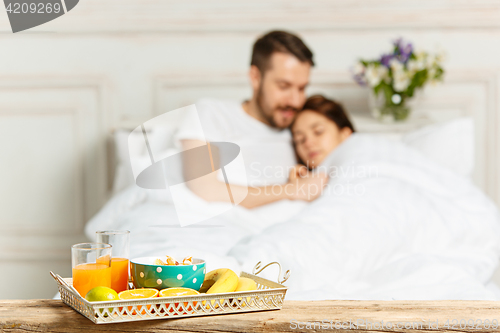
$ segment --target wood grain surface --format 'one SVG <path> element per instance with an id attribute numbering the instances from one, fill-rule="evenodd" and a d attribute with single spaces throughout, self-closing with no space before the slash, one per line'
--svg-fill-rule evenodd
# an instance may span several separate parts
<path id="1" fill-rule="evenodd" d="M 58 300 L 1 300 L 0 305 L 0 332 L 137 332 L 321 332 L 326 331 L 381 332 L 500 332 L 498 325 L 500 318 L 500 303 L 492 301 L 286 301 L 282 310 L 178 319 L 168 319 L 96 325 Z M 489 329 L 485 323 L 487 318 L 490 322 Z M 453 320 L 457 320 L 453 329 Z M 496 320 L 496 325 L 490 324 Z M 392 328 L 388 327 L 390 322 Z"/>

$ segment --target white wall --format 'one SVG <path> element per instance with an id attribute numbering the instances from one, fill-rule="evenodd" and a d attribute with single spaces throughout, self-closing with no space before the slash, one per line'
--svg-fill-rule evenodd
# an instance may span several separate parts
<path id="1" fill-rule="evenodd" d="M 401 36 L 430 51 L 440 45 L 448 54 L 446 81 L 442 86 L 428 88 L 416 101 L 415 114 L 426 113 L 430 119 L 443 119 L 469 114 L 476 119 L 477 167 L 473 180 L 500 204 L 500 146 L 498 142 L 500 71 L 500 6 L 497 1 L 405 1 L 399 0 L 363 1 L 277 1 L 194 0 L 187 2 L 164 0 L 85 0 L 63 17 L 36 28 L 16 34 L 11 34 L 6 13 L 0 9 L 0 190 L 0 271 L 6 273 L 0 275 L 0 298 L 33 298 L 52 297 L 56 287 L 47 271 L 53 270 L 64 276 L 70 276 L 70 245 L 84 239 L 82 232 L 84 224 L 108 199 L 112 180 L 107 141 L 113 129 L 137 124 L 156 115 L 191 103 L 200 97 L 209 96 L 241 99 L 250 95 L 246 81 L 251 45 L 259 34 L 273 28 L 288 29 L 299 33 L 314 52 L 317 65 L 313 74 L 311 92 L 320 91 L 343 101 L 350 112 L 357 113 L 367 112 L 367 91 L 356 86 L 350 77 L 349 68 L 358 57 L 375 57 L 390 49 L 390 41 Z"/>

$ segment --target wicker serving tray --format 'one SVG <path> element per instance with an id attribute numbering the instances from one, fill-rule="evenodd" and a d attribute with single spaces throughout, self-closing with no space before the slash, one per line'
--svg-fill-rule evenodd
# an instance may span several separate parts
<path id="1" fill-rule="evenodd" d="M 172 318 L 176 318 L 234 313 L 270 310 L 278 310 L 282 308 L 287 288 L 281 284 L 289 278 L 289 271 L 282 277 L 280 264 L 276 262 L 270 263 L 260 269 L 261 261 L 253 268 L 253 274 L 242 272 L 239 277 L 247 277 L 253 279 L 257 284 L 258 290 L 215 294 L 205 294 L 177 297 L 160 297 L 148 299 L 108 301 L 102 302 L 89 302 L 74 289 L 71 278 L 62 278 L 53 272 L 49 272 L 57 282 L 62 301 L 84 316 L 97 324 L 111 323 Z M 256 276 L 267 267 L 276 263 L 279 267 L 278 283 Z"/>

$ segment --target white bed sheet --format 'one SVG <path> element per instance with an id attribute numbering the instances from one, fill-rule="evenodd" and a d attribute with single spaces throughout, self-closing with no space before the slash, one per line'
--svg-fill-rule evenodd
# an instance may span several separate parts
<path id="1" fill-rule="evenodd" d="M 498 290 L 490 281 L 500 256 L 500 219 L 496 206 L 468 180 L 430 161 L 418 152 L 398 143 L 367 135 L 355 134 L 340 146 L 324 165 L 349 168 L 377 168 L 376 176 L 348 175 L 331 179 L 330 185 L 359 185 L 365 189 L 364 195 L 350 195 L 331 192 L 312 203 L 285 201 L 254 210 L 236 207 L 225 213 L 195 226 L 179 228 L 169 194 L 131 187 L 115 196 L 87 225 L 86 231 L 90 238 L 97 229 L 131 229 L 131 256 L 160 255 L 198 256 L 207 259 L 208 269 L 223 267 L 249 271 L 257 261 L 269 262 L 277 260 L 286 268 L 292 270 L 287 299 L 500 299 Z M 193 214 L 202 214 L 212 205 L 202 201 L 186 190 L 184 199 L 191 204 Z M 276 272 L 270 271 L 264 276 L 275 279 Z"/>

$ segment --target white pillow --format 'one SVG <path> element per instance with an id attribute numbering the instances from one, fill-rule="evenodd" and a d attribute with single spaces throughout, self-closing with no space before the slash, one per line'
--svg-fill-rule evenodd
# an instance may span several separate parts
<path id="1" fill-rule="evenodd" d="M 472 118 L 468 117 L 464 117 L 441 123 L 436 123 L 408 133 L 402 137 L 402 141 L 409 146 L 419 151 L 429 158 L 442 165 L 451 169 L 457 173 L 467 177 L 471 177 L 474 169 L 474 122 Z"/>

